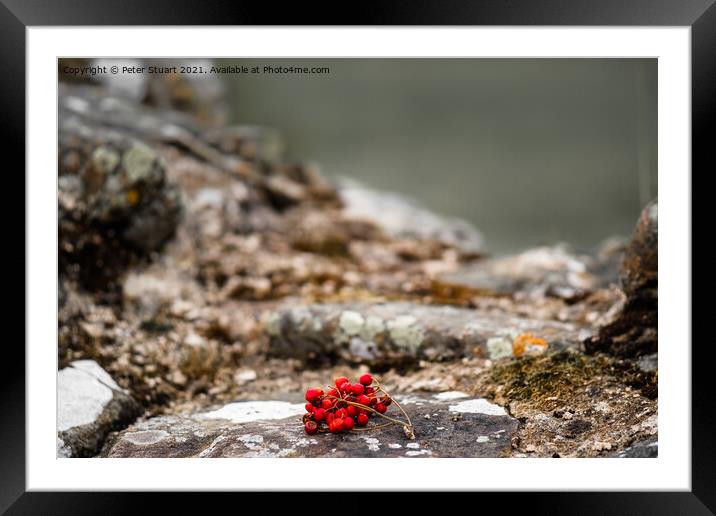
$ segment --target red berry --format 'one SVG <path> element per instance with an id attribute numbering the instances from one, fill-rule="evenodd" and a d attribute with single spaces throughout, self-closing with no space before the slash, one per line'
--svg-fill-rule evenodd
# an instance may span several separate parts
<path id="1" fill-rule="evenodd" d="M 339 397 L 339 393 L 338 389 L 334 388 L 331 388 L 328 392 L 328 396 Z"/>
<path id="2" fill-rule="evenodd" d="M 376 405 L 377 401 L 378 400 L 374 397 L 370 397 L 370 406 L 372 406 Z"/>
<path id="3" fill-rule="evenodd" d="M 368 406 L 370 403 L 370 398 L 364 394 L 359 396 L 357 401 L 362 405 Z"/>
<path id="4" fill-rule="evenodd" d="M 369 395 L 374 393 L 375 391 L 376 390 L 372 387 L 366 387 L 365 390 L 365 394 L 367 394 Z"/>
<path id="5" fill-rule="evenodd" d="M 326 422 L 330 425 L 331 424 L 332 424 L 335 418 L 335 414 L 333 413 L 328 413 L 325 417 Z"/>
<path id="6" fill-rule="evenodd" d="M 351 417 L 347 417 L 343 419 L 343 425 L 345 430 L 352 430 L 354 426 L 354 419 Z"/>
<path id="7" fill-rule="evenodd" d="M 313 421 L 307 421 L 304 427 L 307 434 L 312 435 L 316 433 L 318 429 L 318 425 Z"/>
<path id="8" fill-rule="evenodd" d="M 334 403 L 334 401 L 330 399 L 323 399 L 321 402 L 321 407 L 326 410 L 327 410 L 333 407 Z"/>
<path id="9" fill-rule="evenodd" d="M 338 432 L 342 431 L 345 427 L 344 425 L 345 423 L 343 419 L 338 418 L 333 421 L 333 424 L 336 431 L 337 432 Z"/>
<path id="10" fill-rule="evenodd" d="M 388 396 L 384 396 L 381 398 L 381 402 L 386 406 L 388 406 L 392 403 L 392 399 Z"/>
<path id="11" fill-rule="evenodd" d="M 308 413 L 312 413 L 314 411 L 315 407 L 310 403 L 306 403 L 305 408 Z"/>
<path id="12" fill-rule="evenodd" d="M 339 386 L 339 390 L 340 390 L 344 393 L 352 393 L 352 385 L 349 383 L 351 382 L 345 382 Z"/>
<path id="13" fill-rule="evenodd" d="M 352 385 L 351 389 L 352 389 L 353 394 L 358 395 L 362 395 L 364 392 L 365 388 L 361 383 L 357 383 Z"/>
<path id="14" fill-rule="evenodd" d="M 364 413 L 357 415 L 357 424 L 360 426 L 365 426 L 368 424 L 369 420 L 368 415 Z"/>
<path id="15" fill-rule="evenodd" d="M 336 387 L 340 389 L 341 385 L 349 381 L 348 378 L 344 377 L 337 377 L 334 381 Z"/>
<path id="16" fill-rule="evenodd" d="M 341 419 L 347 416 L 347 412 L 345 408 L 340 408 L 342 409 L 338 409 L 335 414 L 336 416 L 336 418 L 340 418 Z"/>
<path id="17" fill-rule="evenodd" d="M 315 421 L 319 422 L 324 420 L 326 416 L 325 413 L 324 409 L 319 408 L 315 408 L 313 412 L 313 417 Z"/>
<path id="18" fill-rule="evenodd" d="M 372 376 L 369 374 L 365 374 L 361 376 L 359 380 L 360 384 L 365 385 L 363 386 L 368 386 L 372 384 L 373 380 Z"/>
<path id="19" fill-rule="evenodd" d="M 351 405 L 349 405 L 346 409 L 347 414 L 352 417 L 356 416 L 358 414 L 358 410 L 355 406 Z"/>
<path id="20" fill-rule="evenodd" d="M 374 408 L 375 408 L 375 410 L 382 414 L 386 412 L 387 410 L 387 408 L 385 404 L 381 403 L 377 403 Z"/>
<path id="21" fill-rule="evenodd" d="M 305 394 L 305 397 L 307 401 L 312 403 L 312 402 L 316 401 L 319 397 L 323 395 L 323 391 L 320 389 L 308 389 Z"/>

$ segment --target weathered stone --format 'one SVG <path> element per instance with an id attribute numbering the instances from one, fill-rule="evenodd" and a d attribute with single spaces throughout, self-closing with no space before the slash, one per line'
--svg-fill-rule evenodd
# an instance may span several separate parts
<path id="1" fill-rule="evenodd" d="M 344 204 L 346 216 L 373 222 L 392 237 L 415 237 L 428 240 L 435 240 L 458 248 L 467 253 L 479 253 L 483 251 L 483 238 L 479 231 L 465 220 L 447 217 L 433 213 L 415 201 L 400 194 L 374 190 L 352 180 L 343 180 L 339 188 L 339 193 Z"/>
<path id="2" fill-rule="evenodd" d="M 618 458 L 654 458 L 658 457 L 658 440 L 656 437 L 648 439 L 636 443 L 629 447 L 611 456 Z"/>
<path id="3" fill-rule="evenodd" d="M 532 295 L 547 295 L 568 299 L 578 298 L 591 291 L 617 281 L 616 276 L 612 277 L 606 273 L 611 269 L 601 262 L 613 259 L 612 254 L 601 259 L 572 253 L 565 245 L 551 247 L 539 247 L 514 255 L 475 262 L 455 272 L 443 275 L 438 279 L 445 285 L 465 286 L 478 291 L 501 294 L 526 293 Z"/>
<path id="4" fill-rule="evenodd" d="M 645 207 L 640 216 L 631 241 L 626 251 L 620 275 L 622 286 L 627 296 L 643 294 L 650 292 L 656 295 L 656 291 L 658 279 L 658 204 L 655 199 Z"/>
<path id="5" fill-rule="evenodd" d="M 602 327 L 598 334 L 585 341 L 585 348 L 589 353 L 604 352 L 623 357 L 636 357 L 656 353 L 658 347 L 658 207 L 656 200 L 648 204 L 642 211 L 631 241 L 626 252 L 620 275 L 621 283 L 627 298 L 621 312 L 608 324 Z"/>
<path id="6" fill-rule="evenodd" d="M 58 184 L 59 252 L 61 273 L 76 276 L 87 290 L 111 290 L 117 287 L 116 279 L 133 261 L 134 257 L 156 250 L 173 235 L 183 212 L 180 191 L 166 180 L 166 164 L 154 149 L 128 131 L 121 129 L 109 129 L 106 125 L 91 118 L 90 113 L 101 118 L 103 110 L 85 98 L 74 94 L 72 90 L 60 88 L 58 134 L 59 141 L 58 168 L 59 173 Z"/>
<path id="7" fill-rule="evenodd" d="M 397 425 L 366 432 L 306 435 L 301 418 L 304 408 L 303 404 L 278 401 L 237 402 L 226 405 L 215 411 L 186 415 L 156 417 L 129 427 L 109 442 L 102 455 L 108 457 L 500 457 L 509 454 L 511 438 L 519 423 L 500 407 L 480 398 L 472 398 L 460 392 L 447 392 L 432 396 L 426 395 L 396 396 L 410 416 L 415 430 L 415 440 L 408 440 L 401 427 Z M 394 408 L 389 414 L 400 414 Z"/>
<path id="8" fill-rule="evenodd" d="M 140 415 L 141 409 L 128 393 L 120 388 L 114 381 L 96 362 L 89 360 L 75 361 L 68 367 L 58 372 L 57 452 L 57 457 L 93 457 L 101 448 L 108 433 L 113 430 L 118 430 Z"/>
<path id="9" fill-rule="evenodd" d="M 528 332 L 547 340 L 551 349 L 578 347 L 582 339 L 591 334 L 589 329 L 575 324 L 523 318 L 504 313 L 486 313 L 476 310 L 449 306 L 423 305 L 406 302 L 393 302 L 378 304 L 320 304 L 300 306 L 288 306 L 271 313 L 267 319 L 266 330 L 270 338 L 269 352 L 278 356 L 289 356 L 308 360 L 335 357 L 349 361 L 379 364 L 402 363 L 423 359 L 436 360 L 455 358 L 471 354 L 484 355 L 494 350 L 486 345 L 489 339 L 504 338 L 510 342 L 520 334 Z"/>

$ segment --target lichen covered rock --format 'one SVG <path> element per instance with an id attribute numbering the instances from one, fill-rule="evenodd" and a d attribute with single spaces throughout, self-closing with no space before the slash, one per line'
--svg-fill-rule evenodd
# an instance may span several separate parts
<path id="1" fill-rule="evenodd" d="M 408 440 L 401 427 L 397 425 L 365 432 L 356 431 L 338 434 L 305 435 L 302 422 L 303 404 L 272 400 L 231 403 L 212 411 L 183 415 L 155 417 L 124 430 L 109 442 L 102 455 L 108 457 L 400 457 L 503 457 L 509 450 L 511 438 L 519 423 L 500 407 L 460 392 L 447 392 L 435 395 L 412 395 L 395 397 L 410 415 L 415 431 L 415 440 Z"/>
<path id="2" fill-rule="evenodd" d="M 288 356 L 310 361 L 330 357 L 356 362 L 362 362 L 381 366 L 414 362 L 421 359 L 434 360 L 454 359 L 468 355 L 487 355 L 494 352 L 490 339 L 505 338 L 510 342 L 519 335 L 529 332 L 545 340 L 552 349 L 578 347 L 582 339 L 590 334 L 589 328 L 575 324 L 524 318 L 507 314 L 485 313 L 477 310 L 435 305 L 423 305 L 406 302 L 387 302 L 387 303 L 321 304 L 297 306 L 290 305 L 276 310 L 267 317 L 266 328 L 269 338 L 269 352 L 278 356 Z"/>
<path id="3" fill-rule="evenodd" d="M 134 255 L 141 255 L 157 249 L 173 234 L 182 213 L 181 197 L 178 190 L 166 180 L 166 164 L 155 150 L 128 132 L 110 130 L 85 117 L 88 108 L 84 99 L 69 95 L 60 97 L 59 139 L 60 143 L 58 191 L 60 271 L 66 274 L 76 270 L 85 287 L 106 289 L 117 274 L 126 268 Z"/>

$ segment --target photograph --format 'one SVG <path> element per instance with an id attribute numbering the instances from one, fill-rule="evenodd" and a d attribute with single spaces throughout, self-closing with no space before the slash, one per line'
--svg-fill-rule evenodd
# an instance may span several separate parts
<path id="1" fill-rule="evenodd" d="M 660 60 L 650 55 L 626 58 L 566 57 L 57 57 L 57 401 L 56 458 L 541 458 L 659 458 L 658 300 L 658 201 Z"/>

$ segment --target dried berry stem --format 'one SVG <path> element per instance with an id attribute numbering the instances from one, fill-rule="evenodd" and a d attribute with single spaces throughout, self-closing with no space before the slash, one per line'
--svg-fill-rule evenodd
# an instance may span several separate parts
<path id="1" fill-rule="evenodd" d="M 334 396 L 327 396 L 326 397 L 342 401 L 347 404 L 352 405 L 359 408 L 367 410 L 379 416 L 389 420 L 396 424 L 405 425 L 405 422 L 390 417 L 377 411 L 371 407 L 355 402 L 349 401 L 343 398 L 339 398 Z"/>
<path id="2" fill-rule="evenodd" d="M 385 390 L 380 382 L 375 378 L 373 380 L 377 385 L 380 390 L 391 399 L 405 417 L 407 421 L 408 426 L 411 432 L 413 431 L 413 426 L 411 421 L 407 413 L 397 401 L 396 399 L 391 396 Z"/>

